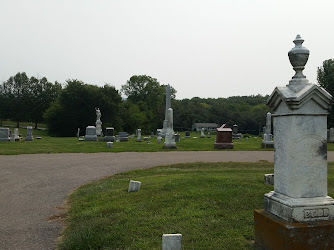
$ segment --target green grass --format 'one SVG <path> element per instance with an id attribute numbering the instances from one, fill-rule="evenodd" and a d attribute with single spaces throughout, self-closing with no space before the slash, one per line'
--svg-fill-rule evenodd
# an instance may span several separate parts
<path id="1" fill-rule="evenodd" d="M 263 185 L 263 174 L 273 172 L 273 164 L 263 161 L 256 163 L 206 163 L 180 164 L 135 171 L 120 174 L 82 186 L 69 197 L 70 208 L 66 220 L 66 227 L 59 245 L 59 249 L 161 249 L 161 237 L 163 233 L 181 233 L 183 237 L 182 241 L 184 249 L 254 249 L 254 233 L 253 210 L 263 208 L 263 195 L 272 190 L 272 186 Z M 334 196 L 334 163 L 329 163 L 329 195 Z M 135 193 L 127 193 L 128 184 L 130 179 L 142 182 L 140 191 Z"/>
<path id="2" fill-rule="evenodd" d="M 108 152 L 148 152 L 169 151 L 163 148 L 163 142 L 159 145 L 156 138 L 150 138 L 150 145 L 145 142 L 136 142 L 136 138 L 129 138 L 129 142 L 115 142 L 112 149 L 106 147 L 106 142 L 98 142 L 80 141 L 75 137 L 51 137 L 47 136 L 47 131 L 43 130 L 33 130 L 33 137 L 42 136 L 41 140 L 35 140 L 32 142 L 24 142 L 24 140 L 19 142 L 0 142 L 0 155 L 30 154 L 37 153 L 85 153 Z M 177 143 L 177 151 L 212 151 L 215 139 L 215 134 L 210 138 L 199 138 L 200 133 L 192 132 L 191 136 L 196 138 L 183 138 L 185 133 L 181 133 L 181 139 L 180 143 Z M 262 139 L 253 137 L 248 139 L 248 142 L 244 137 L 240 140 L 234 140 L 234 150 L 240 150 L 244 151 L 251 150 L 273 150 L 271 149 L 261 149 L 261 143 Z M 26 134 L 26 129 L 21 129 L 18 130 L 24 138 Z"/>

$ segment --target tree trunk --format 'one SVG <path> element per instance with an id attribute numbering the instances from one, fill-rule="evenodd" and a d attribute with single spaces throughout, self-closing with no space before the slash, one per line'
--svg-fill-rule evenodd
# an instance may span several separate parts
<path id="1" fill-rule="evenodd" d="M 17 121 L 17 123 L 16 127 L 19 128 L 19 121 Z"/>
<path id="2" fill-rule="evenodd" d="M 37 129 L 37 126 L 38 122 L 36 120 L 35 122 L 35 129 Z"/>

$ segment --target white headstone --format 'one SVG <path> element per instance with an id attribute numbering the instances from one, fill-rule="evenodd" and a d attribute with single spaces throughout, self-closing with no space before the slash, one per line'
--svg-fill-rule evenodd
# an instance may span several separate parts
<path id="1" fill-rule="evenodd" d="M 138 142 L 142 142 L 141 135 L 141 129 L 137 129 L 136 131 L 137 137 L 136 141 Z"/>
<path id="2" fill-rule="evenodd" d="M 140 181 L 136 181 L 130 180 L 128 191 L 129 192 L 135 192 L 139 191 L 141 184 L 141 182 Z"/>
<path id="3" fill-rule="evenodd" d="M 272 140 L 271 127 L 271 114 L 269 111 L 266 116 L 266 130 L 265 128 L 266 133 L 264 134 L 263 135 L 262 147 L 265 148 L 272 148 L 274 145 L 273 138 Z"/>
<path id="4" fill-rule="evenodd" d="M 26 141 L 30 141 L 28 142 L 33 141 L 32 130 L 33 130 L 32 126 L 28 126 L 27 129 L 27 134 L 25 140 Z"/>
<path id="5" fill-rule="evenodd" d="M 205 138 L 204 128 L 201 129 L 201 134 L 200 138 Z"/>
<path id="6" fill-rule="evenodd" d="M 162 250 L 181 250 L 182 248 L 182 234 L 163 234 L 162 237 Z"/>
<path id="7" fill-rule="evenodd" d="M 97 141 L 96 128 L 95 126 L 87 126 L 86 129 L 85 141 Z"/>
<path id="8" fill-rule="evenodd" d="M 294 41 L 296 45 L 289 53 L 289 59 L 296 72 L 292 79 L 287 86 L 275 88 L 268 100 L 268 105 L 273 111 L 273 125 L 275 136 L 274 169 L 274 191 L 265 194 L 265 200 L 264 209 L 268 212 L 290 222 L 297 221 L 297 222 L 329 220 L 334 219 L 334 199 L 327 195 L 327 149 L 326 145 L 327 141 L 326 129 L 327 125 L 327 115 L 330 108 L 332 97 L 329 93 L 317 85 L 309 83 L 302 72 L 308 59 L 309 51 L 301 45 L 304 40 L 298 35 Z"/>
<path id="9" fill-rule="evenodd" d="M 10 132 L 9 128 L 0 128 L 0 141 L 10 141 Z"/>
<path id="10" fill-rule="evenodd" d="M 107 148 L 113 148 L 113 142 L 109 142 L 108 140 L 107 144 Z"/>

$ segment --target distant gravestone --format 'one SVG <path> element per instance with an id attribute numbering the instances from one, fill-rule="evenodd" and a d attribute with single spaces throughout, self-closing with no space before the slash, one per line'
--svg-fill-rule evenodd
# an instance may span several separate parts
<path id="1" fill-rule="evenodd" d="M 232 135 L 232 139 L 240 139 L 241 137 L 241 133 L 238 133 L 238 125 L 236 124 L 233 125 Z"/>
<path id="2" fill-rule="evenodd" d="M 189 131 L 185 131 L 185 138 L 192 138 L 190 136 L 190 132 Z"/>
<path id="3" fill-rule="evenodd" d="M 161 136 L 164 138 L 165 138 L 167 131 L 167 123 L 168 109 L 171 108 L 171 91 L 169 83 L 166 87 L 166 96 L 165 100 L 166 98 L 165 113 L 165 118 L 163 122 L 163 128 L 161 132 Z"/>
<path id="4" fill-rule="evenodd" d="M 157 144 L 161 144 L 162 138 L 163 137 L 159 136 L 157 138 Z"/>
<path id="5" fill-rule="evenodd" d="M 175 141 L 176 143 L 180 142 L 180 134 L 176 134 L 174 135 Z"/>
<path id="6" fill-rule="evenodd" d="M 109 141 L 107 143 L 107 148 L 113 148 L 113 142 Z"/>
<path id="7" fill-rule="evenodd" d="M 119 135 L 119 141 L 122 142 L 130 140 L 129 139 L 128 133 L 124 132 L 119 132 L 118 137 Z"/>
<path id="8" fill-rule="evenodd" d="M 96 128 L 95 126 L 87 126 L 86 129 L 85 141 L 97 141 Z"/>
<path id="9" fill-rule="evenodd" d="M 329 143 L 333 143 L 334 141 L 334 128 L 330 128 L 328 131 L 328 135 L 327 140 Z"/>
<path id="10" fill-rule="evenodd" d="M 0 141 L 10 141 L 10 132 L 9 128 L 0 128 Z"/>
<path id="11" fill-rule="evenodd" d="M 168 109 L 167 124 L 167 128 L 165 138 L 165 140 L 163 148 L 168 149 L 174 149 L 178 148 L 176 146 L 174 135 L 173 124 L 173 109 L 171 108 Z"/>
<path id="12" fill-rule="evenodd" d="M 153 132 L 151 132 L 151 137 L 150 135 L 151 138 L 155 138 L 155 136 Z"/>
<path id="13" fill-rule="evenodd" d="M 107 127 L 105 133 L 106 131 L 105 140 L 105 141 L 110 142 L 114 142 L 115 140 L 114 132 L 114 128 L 112 127 Z"/>
<path id="14" fill-rule="evenodd" d="M 201 129 L 201 134 L 200 138 L 205 138 L 204 128 Z"/>
<path id="15" fill-rule="evenodd" d="M 14 134 L 15 141 L 20 141 L 20 139 L 21 139 L 19 135 L 19 131 L 17 127 L 16 129 L 15 127 Z"/>
<path id="16" fill-rule="evenodd" d="M 228 128 L 225 123 L 221 127 L 216 129 L 216 140 L 214 144 L 214 149 L 233 149 L 234 146 L 232 140 L 232 129 Z"/>
<path id="17" fill-rule="evenodd" d="M 149 141 L 149 137 L 143 137 L 144 142 L 145 141 Z"/>
<path id="18" fill-rule="evenodd" d="M 27 129 L 27 134 L 25 140 L 26 141 L 30 142 L 33 141 L 33 138 L 32 131 L 33 130 L 32 126 L 28 126 Z"/>
<path id="19" fill-rule="evenodd" d="M 210 132 L 208 130 L 207 137 L 207 138 L 211 138 Z"/>
<path id="20" fill-rule="evenodd" d="M 136 142 L 142 142 L 141 135 L 141 129 L 137 129 L 136 131 L 137 137 Z"/>
<path id="21" fill-rule="evenodd" d="M 265 128 L 266 133 L 264 134 L 262 144 L 262 148 L 272 148 L 274 147 L 274 143 L 272 138 L 271 129 L 271 113 L 269 112 L 267 113 L 266 122 L 266 130 Z"/>
<path id="22" fill-rule="evenodd" d="M 80 136 L 80 128 L 77 129 L 76 137 L 79 138 Z"/>

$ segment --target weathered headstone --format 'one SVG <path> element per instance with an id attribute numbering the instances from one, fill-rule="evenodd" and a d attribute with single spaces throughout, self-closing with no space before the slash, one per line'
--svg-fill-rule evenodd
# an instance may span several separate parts
<path id="1" fill-rule="evenodd" d="M 105 135 L 105 141 L 110 142 L 114 142 L 115 140 L 114 132 L 114 128 L 112 127 L 107 127 L 105 131 L 106 132 Z"/>
<path id="2" fill-rule="evenodd" d="M 107 141 L 107 148 L 113 148 L 113 142 L 109 141 Z"/>
<path id="3" fill-rule="evenodd" d="M 130 180 L 128 191 L 129 192 L 135 192 L 139 191 L 141 184 L 141 182 L 140 181 L 136 181 Z"/>
<path id="4" fill-rule="evenodd" d="M 77 129 L 76 137 L 79 138 L 80 136 L 80 128 Z"/>
<path id="5" fill-rule="evenodd" d="M 118 137 L 119 135 L 119 141 L 122 142 L 130 140 L 129 139 L 128 133 L 124 132 L 119 132 Z"/>
<path id="6" fill-rule="evenodd" d="M 15 141 L 19 141 L 22 139 L 20 137 L 18 128 L 15 128 L 14 131 L 14 135 Z"/>
<path id="7" fill-rule="evenodd" d="M 142 142 L 141 135 L 141 129 L 137 129 L 136 131 L 137 137 L 136 142 Z"/>
<path id="8" fill-rule="evenodd" d="M 143 137 L 144 142 L 145 141 L 149 141 L 149 137 Z"/>
<path id="9" fill-rule="evenodd" d="M 161 144 L 162 138 L 163 137 L 159 136 L 157 138 L 157 144 Z"/>
<path id="10" fill-rule="evenodd" d="M 33 130 L 32 126 L 27 126 L 27 132 L 25 140 L 26 141 L 30 142 L 33 141 L 33 137 L 32 132 Z"/>
<path id="11" fill-rule="evenodd" d="M 190 132 L 189 131 L 185 131 L 185 138 L 192 138 L 190 136 Z"/>
<path id="12" fill-rule="evenodd" d="M 328 137 L 327 141 L 330 143 L 333 143 L 334 141 L 334 128 L 330 128 L 328 131 Z"/>
<path id="13" fill-rule="evenodd" d="M 205 138 L 204 128 L 201 129 L 201 134 L 200 138 Z"/>
<path id="14" fill-rule="evenodd" d="M 175 141 L 176 143 L 180 142 L 180 134 L 174 134 Z"/>
<path id="15" fill-rule="evenodd" d="M 207 137 L 207 138 L 211 138 L 211 135 L 209 131 L 208 130 Z"/>
<path id="16" fill-rule="evenodd" d="M 232 135 L 232 139 L 240 139 L 242 135 L 240 134 L 242 133 L 238 133 L 238 125 L 236 124 L 233 125 Z"/>
<path id="17" fill-rule="evenodd" d="M 262 148 L 272 148 L 274 147 L 274 143 L 272 138 L 271 129 L 271 114 L 269 111 L 266 116 L 266 130 L 265 128 L 266 133 L 263 135 Z"/>
<path id="18" fill-rule="evenodd" d="M 163 148 L 168 149 L 174 149 L 178 148 L 176 146 L 174 135 L 173 124 L 173 109 L 171 108 L 168 109 L 167 124 L 167 128 L 166 133 L 165 140 Z"/>
<path id="19" fill-rule="evenodd" d="M 265 174 L 264 177 L 264 184 L 267 185 L 274 185 L 274 174 Z"/>
<path id="20" fill-rule="evenodd" d="M 225 123 L 221 127 L 216 129 L 216 140 L 214 144 L 214 149 L 233 149 L 234 146 L 232 140 L 232 129 L 228 128 Z"/>
<path id="21" fill-rule="evenodd" d="M 9 128 L 0 128 L 0 141 L 10 141 L 10 132 Z"/>
<path id="22" fill-rule="evenodd" d="M 274 190 L 264 195 L 264 210 L 254 210 L 255 239 L 257 247 L 262 249 L 273 249 L 280 245 L 287 249 L 325 249 L 334 245 L 334 198 L 327 196 L 327 154 L 326 139 L 327 115 L 331 104 L 332 96 L 322 88 L 308 81 L 302 72 L 309 56 L 309 51 L 302 44 L 304 40 L 298 35 L 294 41 L 296 46 L 289 51 L 289 59 L 296 73 L 292 78 L 287 86 L 275 88 L 268 100 L 268 105 L 273 111 L 273 125 L 275 136 L 274 167 Z"/>
<path id="23" fill-rule="evenodd" d="M 162 237 L 162 250 L 181 250 L 182 248 L 182 234 L 163 234 Z"/>
<path id="24" fill-rule="evenodd" d="M 97 141 L 96 128 L 95 126 L 87 126 L 86 129 L 85 141 Z"/>
<path id="25" fill-rule="evenodd" d="M 154 132 L 151 132 L 151 133 L 150 137 L 153 138 L 155 138 Z"/>
<path id="26" fill-rule="evenodd" d="M 103 136 L 102 129 L 102 123 L 100 117 L 101 119 L 101 112 L 99 108 L 95 108 L 96 112 L 96 135 L 99 136 Z"/>

